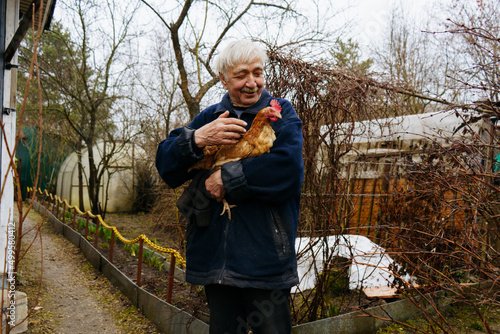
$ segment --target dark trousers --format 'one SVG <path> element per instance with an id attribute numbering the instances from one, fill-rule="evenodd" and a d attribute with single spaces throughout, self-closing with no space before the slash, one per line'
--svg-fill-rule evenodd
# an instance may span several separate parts
<path id="1" fill-rule="evenodd" d="M 249 288 L 240 288 L 222 285 L 206 285 L 205 289 L 210 311 L 210 334 L 246 334 L 249 326 L 254 334 L 287 334 L 291 333 L 291 321 L 289 300 L 290 294 L 290 289 L 280 290 L 269 290 Z"/>

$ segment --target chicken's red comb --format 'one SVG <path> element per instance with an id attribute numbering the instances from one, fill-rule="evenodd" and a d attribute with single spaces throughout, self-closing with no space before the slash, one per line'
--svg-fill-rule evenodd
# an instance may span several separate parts
<path id="1" fill-rule="evenodd" d="M 270 105 L 271 103 L 271 106 L 275 112 L 281 112 L 281 107 L 278 102 L 277 100 L 271 100 Z"/>

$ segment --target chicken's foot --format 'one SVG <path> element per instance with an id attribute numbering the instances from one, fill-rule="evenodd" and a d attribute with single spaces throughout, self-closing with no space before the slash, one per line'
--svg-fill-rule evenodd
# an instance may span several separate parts
<path id="1" fill-rule="evenodd" d="M 223 210 L 221 214 L 220 213 L 221 217 L 227 210 L 228 216 L 229 221 L 231 221 L 231 208 L 237 207 L 235 206 L 237 205 L 229 205 L 229 204 L 224 198 L 222 199 L 223 205 Z"/>

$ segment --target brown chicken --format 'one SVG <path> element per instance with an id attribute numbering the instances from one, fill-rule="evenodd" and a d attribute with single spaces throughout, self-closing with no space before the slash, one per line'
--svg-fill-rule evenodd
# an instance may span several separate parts
<path id="1" fill-rule="evenodd" d="M 213 173 L 226 163 L 259 156 L 270 151 L 276 137 L 274 131 L 271 126 L 271 122 L 281 118 L 281 107 L 276 100 L 271 100 L 271 106 L 260 110 L 255 117 L 249 130 L 243 134 L 237 143 L 233 145 L 219 145 L 205 146 L 203 152 L 205 156 L 188 170 L 204 169 L 209 170 Z M 235 205 L 229 205 L 225 199 L 222 199 L 224 207 L 222 215 L 227 211 L 229 220 L 231 220 L 231 209 Z"/>

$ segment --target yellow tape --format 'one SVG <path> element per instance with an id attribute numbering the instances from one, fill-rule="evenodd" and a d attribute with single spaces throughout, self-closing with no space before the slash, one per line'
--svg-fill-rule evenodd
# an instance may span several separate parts
<path id="1" fill-rule="evenodd" d="M 186 266 L 186 262 L 179 252 L 174 249 L 162 247 L 156 244 L 149 240 L 146 235 L 142 234 L 132 240 L 129 240 L 122 236 L 121 234 L 115 226 L 111 226 L 106 224 L 100 215 L 94 215 L 89 211 L 83 212 L 75 205 L 71 206 L 66 200 L 62 200 L 56 195 L 52 196 L 46 189 L 42 192 L 40 188 L 38 190 L 39 194 L 47 196 L 61 204 L 66 204 L 66 209 L 74 209 L 80 215 L 87 215 L 91 218 L 97 218 L 102 226 L 107 229 L 113 231 L 120 241 L 126 244 L 134 244 L 138 242 L 142 239 L 145 243 L 155 250 L 162 253 L 173 254 L 179 264 L 185 267 Z M 28 187 L 28 193 L 34 188 Z"/>

